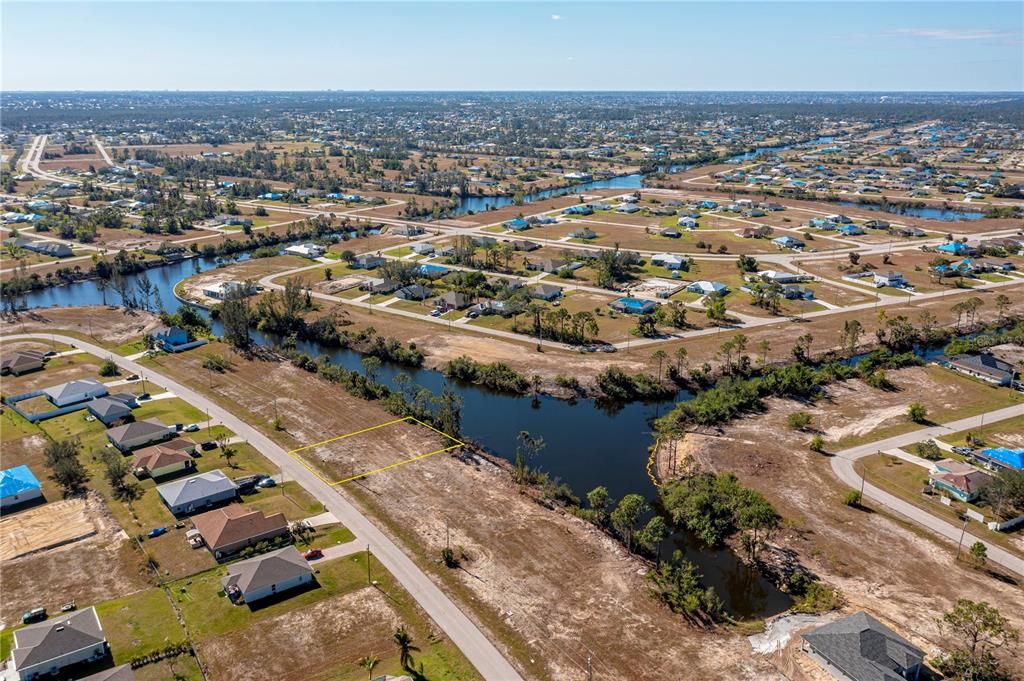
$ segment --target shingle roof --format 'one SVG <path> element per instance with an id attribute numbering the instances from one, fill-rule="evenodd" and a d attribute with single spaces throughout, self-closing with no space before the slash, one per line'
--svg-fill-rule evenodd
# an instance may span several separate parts
<path id="1" fill-rule="evenodd" d="M 135 681 L 134 672 L 129 664 L 125 664 L 120 666 L 105 670 L 81 679 L 80 681 Z"/>
<path id="2" fill-rule="evenodd" d="M 122 442 L 126 440 L 142 437 L 153 436 L 167 432 L 169 427 L 154 420 L 145 420 L 131 423 L 109 429 L 105 433 L 115 442 Z"/>
<path id="3" fill-rule="evenodd" d="M 802 635 L 804 639 L 819 654 L 838 667 L 855 681 L 901 681 L 904 677 L 898 672 L 920 663 L 924 657 L 924 652 L 866 613 L 860 612 L 826 625 Z"/>
<path id="4" fill-rule="evenodd" d="M 228 574 L 223 581 L 224 587 L 237 586 L 243 594 L 291 579 L 300 575 L 314 572 L 294 546 L 288 546 L 260 556 L 235 563 L 228 568 Z"/>
<path id="5" fill-rule="evenodd" d="M 234 490 L 238 488 L 221 470 L 218 469 L 161 485 L 157 489 L 160 495 L 170 507 L 181 506 L 190 503 L 204 500 L 214 495 L 230 490 Z"/>
<path id="6" fill-rule="evenodd" d="M 133 468 L 141 468 L 148 472 L 193 459 L 188 453 L 180 449 L 163 444 L 159 444 L 136 451 L 136 456 L 132 464 Z"/>
<path id="7" fill-rule="evenodd" d="M 261 511 L 249 510 L 239 504 L 233 504 L 228 506 L 203 513 L 192 518 L 194 525 L 210 548 L 216 550 L 254 537 L 266 535 L 272 532 L 284 533 L 289 528 L 285 516 L 280 512 L 267 517 Z"/>
<path id="8" fill-rule="evenodd" d="M 1012 374 L 1013 368 L 1011 364 L 1000 359 L 988 353 L 984 353 L 977 355 L 961 354 L 950 358 L 949 363 L 953 365 L 962 367 L 997 378 L 1003 378 Z"/>
<path id="9" fill-rule="evenodd" d="M 30 368 L 34 368 L 42 363 L 43 353 L 35 351 L 18 351 L 13 353 L 5 354 L 0 361 L 0 367 L 13 371 L 19 372 Z"/>
<path id="10" fill-rule="evenodd" d="M 96 645 L 106 640 L 95 609 L 90 608 L 61 616 L 52 620 L 25 627 L 14 632 L 14 644 L 13 657 L 17 669 L 36 665 L 66 654 Z"/>
<path id="11" fill-rule="evenodd" d="M 44 393 L 55 401 L 76 395 L 82 395 L 87 393 L 94 392 L 101 388 L 105 391 L 103 384 L 98 381 L 91 379 L 80 379 L 44 389 Z"/>

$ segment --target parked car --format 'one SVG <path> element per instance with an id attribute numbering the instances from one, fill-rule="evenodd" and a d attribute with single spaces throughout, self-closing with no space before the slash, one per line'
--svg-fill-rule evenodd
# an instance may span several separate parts
<path id="1" fill-rule="evenodd" d="M 47 619 L 47 613 L 46 608 L 40 607 L 26 611 L 22 616 L 22 620 L 23 624 L 28 624 L 41 621 Z"/>
<path id="2" fill-rule="evenodd" d="M 256 486 L 260 488 L 270 488 L 275 487 L 277 483 L 273 478 L 269 477 L 265 477 L 257 482 Z"/>
<path id="3" fill-rule="evenodd" d="M 200 428 L 198 424 L 192 423 L 194 424 L 190 424 L 184 428 L 184 432 L 197 432 Z"/>
<path id="4" fill-rule="evenodd" d="M 150 539 L 158 537 L 167 533 L 168 529 L 165 527 L 159 527 L 151 530 L 147 535 Z"/>
<path id="5" fill-rule="evenodd" d="M 55 351 L 51 350 L 44 353 L 44 357 L 53 357 L 59 354 Z"/>
<path id="6" fill-rule="evenodd" d="M 140 380 L 140 376 L 137 374 L 132 374 L 128 376 L 126 380 L 131 381 L 135 381 Z"/>
<path id="7" fill-rule="evenodd" d="M 252 492 L 256 486 L 265 476 L 258 474 L 248 475 L 235 478 L 234 481 L 238 488 L 239 492 L 244 494 Z"/>
<path id="8" fill-rule="evenodd" d="M 150 394 L 147 392 L 142 392 L 137 398 L 138 401 L 142 401 L 151 399 L 150 398 Z"/>
<path id="9" fill-rule="evenodd" d="M 323 551 L 319 548 L 310 548 L 302 554 L 305 559 L 310 560 L 318 559 L 323 557 Z"/>
<path id="10" fill-rule="evenodd" d="M 430 316 L 435 317 L 440 317 L 442 313 L 439 309 L 435 309 L 430 312 Z"/>
<path id="11" fill-rule="evenodd" d="M 70 612 L 76 610 L 76 603 L 74 599 L 70 601 L 65 603 L 60 608 L 61 612 Z"/>

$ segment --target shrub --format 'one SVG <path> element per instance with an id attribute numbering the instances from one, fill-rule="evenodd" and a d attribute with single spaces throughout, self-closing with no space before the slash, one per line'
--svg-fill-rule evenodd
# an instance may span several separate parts
<path id="1" fill-rule="evenodd" d="M 860 507 L 862 498 L 861 493 L 857 490 L 849 490 L 843 498 L 844 505 L 855 508 Z"/>
<path id="2" fill-rule="evenodd" d="M 824 449 L 825 444 L 824 439 L 820 434 L 815 434 L 812 438 L 809 444 L 810 450 L 815 452 L 822 453 Z"/>
<path id="3" fill-rule="evenodd" d="M 789 415 L 788 422 L 789 427 L 795 430 L 805 430 L 810 424 L 812 420 L 811 415 L 803 411 L 798 411 Z"/>
<path id="4" fill-rule="evenodd" d="M 102 377 L 110 377 L 117 376 L 119 372 L 118 366 L 113 361 L 108 359 L 102 363 L 99 369 L 99 375 Z"/>

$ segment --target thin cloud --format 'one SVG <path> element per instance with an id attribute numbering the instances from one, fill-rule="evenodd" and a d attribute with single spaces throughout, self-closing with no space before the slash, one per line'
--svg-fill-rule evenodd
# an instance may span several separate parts
<path id="1" fill-rule="evenodd" d="M 1018 37 L 1013 33 L 983 28 L 900 28 L 886 32 L 886 35 L 895 36 L 907 36 L 946 41 L 967 41 L 1008 39 Z"/>
<path id="2" fill-rule="evenodd" d="M 561 15 L 557 14 L 553 14 L 552 13 L 551 18 L 554 21 L 558 21 L 562 19 Z"/>

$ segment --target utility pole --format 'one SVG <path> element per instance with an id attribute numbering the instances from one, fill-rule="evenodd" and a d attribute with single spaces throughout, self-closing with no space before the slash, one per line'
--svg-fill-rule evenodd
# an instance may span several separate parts
<path id="1" fill-rule="evenodd" d="M 592 656 L 592 654 L 588 652 L 587 659 L 587 677 L 588 681 L 593 681 Z"/>
<path id="2" fill-rule="evenodd" d="M 212 425 L 208 407 L 206 409 L 207 423 L 208 433 L 208 437 L 212 437 Z"/>
<path id="3" fill-rule="evenodd" d="M 370 546 L 368 543 L 366 551 L 367 576 L 368 584 L 372 585 L 373 583 L 371 578 L 370 569 Z"/>
<path id="4" fill-rule="evenodd" d="M 968 517 L 965 517 L 963 526 L 958 545 L 956 557 L 956 561 L 959 561 L 962 545 L 969 519 Z"/>

